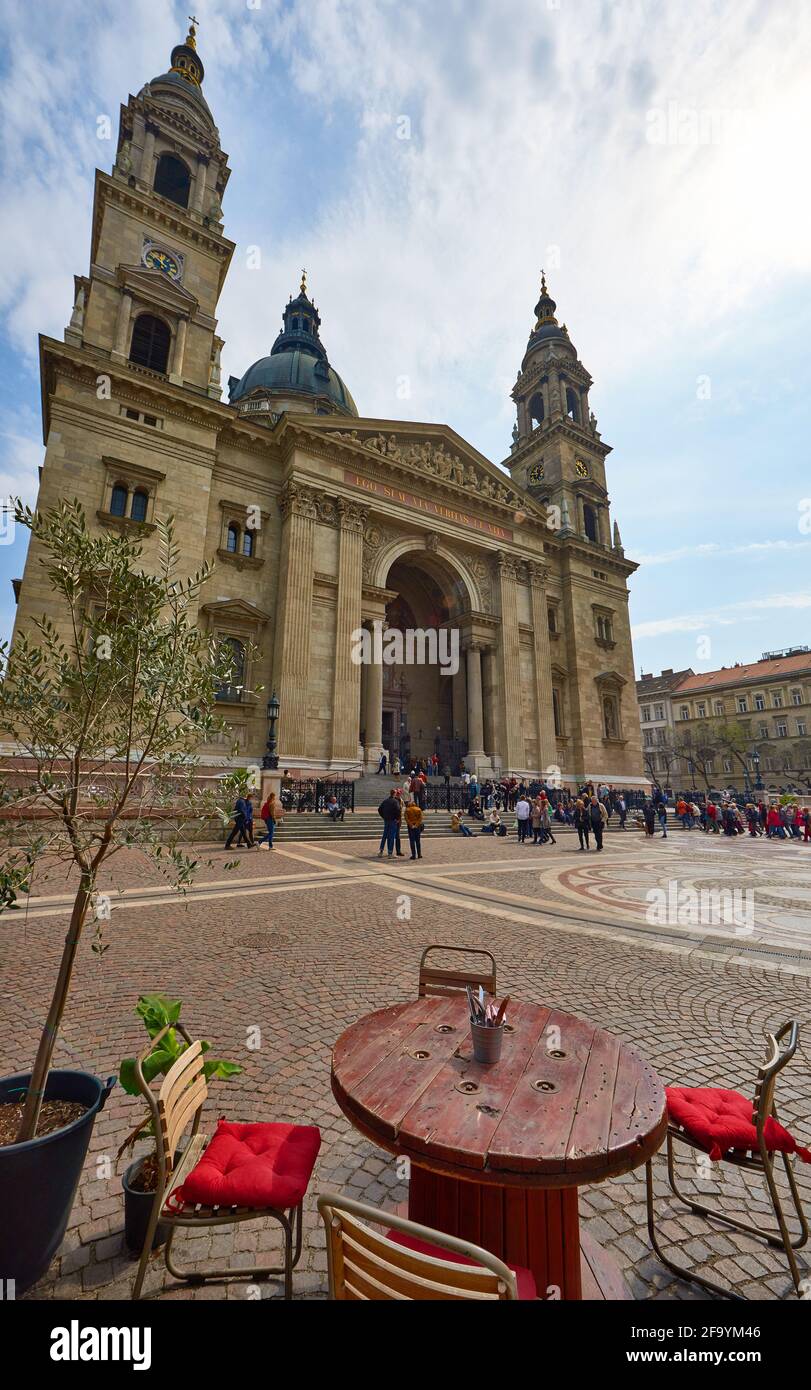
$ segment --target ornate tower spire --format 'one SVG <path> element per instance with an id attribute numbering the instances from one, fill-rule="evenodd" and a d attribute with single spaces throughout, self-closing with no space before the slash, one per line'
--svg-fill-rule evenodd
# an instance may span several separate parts
<path id="1" fill-rule="evenodd" d="M 196 49 L 196 27 L 199 21 L 193 16 L 189 16 L 190 22 L 189 31 L 184 43 L 175 46 L 172 51 L 170 62 L 170 71 L 176 74 L 192 85 L 198 88 L 202 85 L 204 74 L 204 67 Z"/>

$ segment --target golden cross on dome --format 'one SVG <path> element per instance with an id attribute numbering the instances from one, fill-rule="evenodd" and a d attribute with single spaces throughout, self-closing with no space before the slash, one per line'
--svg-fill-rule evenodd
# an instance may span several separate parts
<path id="1" fill-rule="evenodd" d="M 196 28 L 199 24 L 199 20 L 193 15 L 189 15 L 190 29 L 187 39 L 187 44 L 193 48 L 196 48 Z"/>
<path id="2" fill-rule="evenodd" d="M 547 294 L 547 287 L 545 277 L 545 272 L 542 267 L 541 280 L 541 290 L 542 294 Z"/>
<path id="3" fill-rule="evenodd" d="M 307 292 L 306 277 L 306 269 L 302 267 L 302 278 L 300 286 L 300 290 L 302 294 L 306 296 Z"/>

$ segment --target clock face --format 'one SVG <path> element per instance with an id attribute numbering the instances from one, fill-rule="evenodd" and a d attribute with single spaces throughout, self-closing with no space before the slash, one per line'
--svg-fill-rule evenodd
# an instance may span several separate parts
<path id="1" fill-rule="evenodd" d="M 544 464 L 541 462 L 537 462 L 529 469 L 529 479 L 530 483 L 539 483 L 543 481 L 545 476 Z"/>
<path id="2" fill-rule="evenodd" d="M 180 275 L 180 264 L 171 254 L 156 247 L 150 247 L 144 255 L 144 263 L 147 267 L 161 271 L 172 279 L 178 279 Z"/>
<path id="3" fill-rule="evenodd" d="M 589 478 L 589 468 L 583 460 L 577 459 L 575 462 L 575 470 L 577 475 L 582 478 Z"/>

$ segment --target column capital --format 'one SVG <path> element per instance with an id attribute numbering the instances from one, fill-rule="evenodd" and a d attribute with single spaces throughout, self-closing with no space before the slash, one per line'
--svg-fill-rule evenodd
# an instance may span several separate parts
<path id="1" fill-rule="evenodd" d="M 283 486 L 278 499 L 279 508 L 285 521 L 290 516 L 297 516 L 315 520 L 317 514 L 315 493 L 313 489 L 299 483 L 294 480 L 288 479 Z"/>
<path id="2" fill-rule="evenodd" d="M 336 503 L 339 523 L 341 529 L 362 535 L 364 534 L 369 513 L 369 508 L 353 500 L 339 496 Z"/>
<path id="3" fill-rule="evenodd" d="M 530 584 L 534 586 L 542 587 L 545 583 L 549 575 L 549 566 L 542 561 L 532 560 L 525 561 L 525 570 L 526 576 Z"/>
<path id="4" fill-rule="evenodd" d="M 493 567 L 496 574 L 502 578 L 517 579 L 519 575 L 519 569 L 520 561 L 518 557 L 507 552 L 499 550 L 496 553 L 493 560 Z"/>

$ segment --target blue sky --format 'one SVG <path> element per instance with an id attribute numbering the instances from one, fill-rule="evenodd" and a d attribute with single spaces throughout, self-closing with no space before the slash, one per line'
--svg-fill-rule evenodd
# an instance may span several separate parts
<path id="1" fill-rule="evenodd" d="M 592 402 L 609 455 L 609 489 L 627 553 L 642 563 L 631 583 L 636 669 L 717 667 L 810 639 L 811 482 L 807 450 L 811 389 L 810 204 L 805 141 L 811 118 L 811 8 L 802 0 L 707 0 L 689 8 L 671 0 L 318 0 L 200 0 L 198 49 L 206 66 L 205 90 L 233 171 L 224 201 L 225 230 L 238 246 L 219 310 L 225 380 L 267 352 L 305 264 L 330 357 L 365 415 L 446 422 L 496 462 L 507 454 L 514 412 L 509 396 L 531 326 L 541 264 L 582 360 L 594 378 Z M 33 497 L 42 454 L 36 334 L 61 335 L 70 316 L 74 273 L 87 273 L 94 167 L 111 168 L 115 143 L 97 139 L 99 115 L 118 120 L 119 103 L 168 66 L 170 48 L 186 34 L 188 5 L 161 0 L 5 0 L 0 17 L 0 121 L 5 254 L 0 262 L 0 494 Z M 0 635 L 14 622 L 11 579 L 23 572 L 18 540 L 0 546 Z M 261 268 L 248 269 L 247 248 L 259 246 Z"/>

